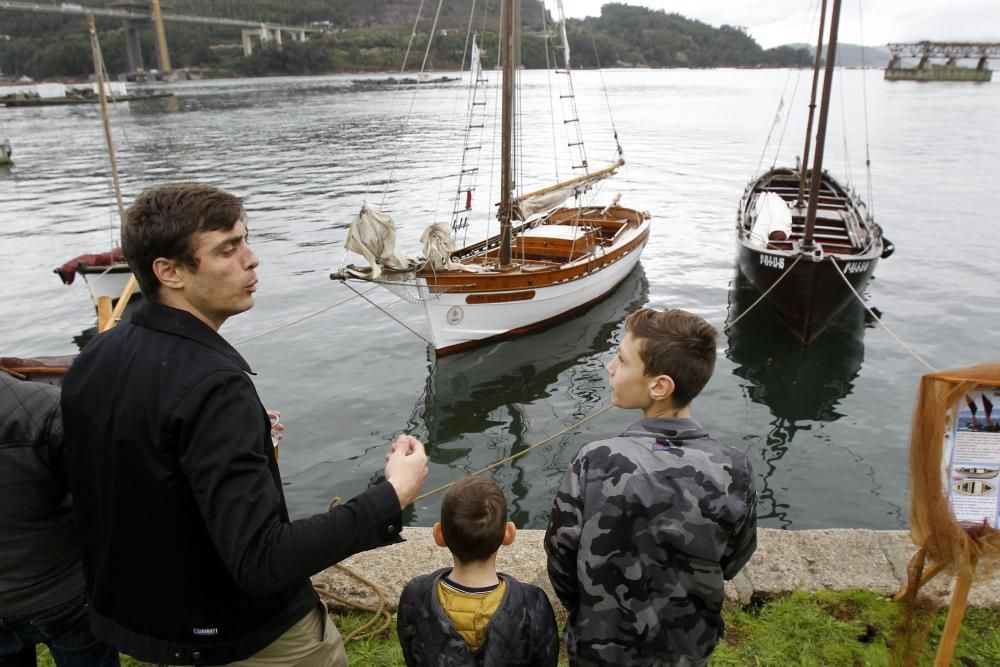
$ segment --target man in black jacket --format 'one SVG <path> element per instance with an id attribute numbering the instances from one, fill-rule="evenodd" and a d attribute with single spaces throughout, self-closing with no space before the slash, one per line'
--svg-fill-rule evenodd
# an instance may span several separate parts
<path id="1" fill-rule="evenodd" d="M 309 577 L 348 556 L 398 539 L 402 508 L 414 500 L 428 472 L 422 443 L 404 434 L 389 449 L 383 483 L 326 513 L 290 522 L 270 436 L 270 424 L 241 356 L 217 332 L 227 318 L 253 307 L 258 259 L 248 245 L 242 202 L 233 195 L 208 186 L 189 184 L 158 187 L 140 194 L 128 212 L 122 236 L 124 252 L 146 299 L 130 320 L 95 338 L 73 364 L 63 384 L 63 410 L 71 463 L 71 483 L 83 549 L 83 560 L 95 633 L 128 654 L 150 662 L 177 664 L 220 664 L 347 665 L 343 645 L 311 585 Z"/>
<path id="2" fill-rule="evenodd" d="M 59 388 L 49 385 L 21 380 L 0 369 L 0 543 L 0 667 L 35 665 L 36 644 L 45 643 L 59 667 L 118 667 L 119 661 L 117 650 L 95 638 L 88 624 L 82 567 L 66 479 L 66 465 L 62 423 L 59 411 Z"/>

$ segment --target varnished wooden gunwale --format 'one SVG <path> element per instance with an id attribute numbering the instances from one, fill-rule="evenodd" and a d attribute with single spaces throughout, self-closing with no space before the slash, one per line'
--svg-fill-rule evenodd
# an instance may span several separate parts
<path id="1" fill-rule="evenodd" d="M 544 287 L 582 278 L 620 260 L 644 244 L 649 234 L 648 226 L 643 232 L 621 247 L 605 254 L 596 257 L 588 262 L 565 266 L 561 265 L 526 271 L 515 268 L 508 272 L 480 273 L 471 273 L 459 271 L 434 272 L 426 271 L 418 273 L 418 277 L 423 278 L 431 289 L 435 288 L 450 292 L 468 292 L 473 293 Z M 527 261 L 526 265 L 538 265 L 538 263 Z"/>

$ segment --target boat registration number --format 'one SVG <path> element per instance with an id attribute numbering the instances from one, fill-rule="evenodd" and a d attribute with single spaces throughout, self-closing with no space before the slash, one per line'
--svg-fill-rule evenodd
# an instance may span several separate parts
<path id="1" fill-rule="evenodd" d="M 760 264 L 767 267 L 779 269 L 784 269 L 785 258 L 781 256 L 777 256 L 762 254 L 760 256 Z"/>
<path id="2" fill-rule="evenodd" d="M 869 262 L 849 262 L 845 264 L 844 274 L 860 273 L 864 273 L 867 269 L 869 265 Z"/>

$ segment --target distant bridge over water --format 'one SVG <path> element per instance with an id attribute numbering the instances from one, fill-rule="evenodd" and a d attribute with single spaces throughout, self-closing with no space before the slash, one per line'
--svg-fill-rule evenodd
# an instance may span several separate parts
<path id="1" fill-rule="evenodd" d="M 1000 43 L 942 42 L 923 41 L 914 43 L 892 43 L 888 45 L 892 58 L 885 71 L 885 80 L 941 81 L 968 81 L 983 82 L 990 81 L 992 72 L 987 66 L 988 60 L 1000 58 Z M 902 58 L 920 58 L 916 67 L 908 68 L 902 66 Z M 977 60 L 977 65 L 973 67 L 958 66 L 957 60 Z M 934 63 L 933 59 L 944 59 L 944 63 Z"/>
<path id="2" fill-rule="evenodd" d="M 263 44 L 272 42 L 280 47 L 283 33 L 289 36 L 292 40 L 305 41 L 307 34 L 327 32 L 326 28 L 294 26 L 265 22 L 255 22 L 246 20 L 178 14 L 160 13 L 159 0 L 152 0 L 147 3 L 135 1 L 114 2 L 105 8 L 83 6 L 77 3 L 48 4 L 5 0 L 0 0 L 0 10 L 52 13 L 68 15 L 90 15 L 124 19 L 126 31 L 126 46 L 130 73 L 143 70 L 142 55 L 139 43 L 139 30 L 153 29 L 157 50 L 158 67 L 163 72 L 171 69 L 161 23 L 166 21 L 237 27 L 242 30 L 242 43 L 245 56 L 252 53 L 255 38 Z"/>

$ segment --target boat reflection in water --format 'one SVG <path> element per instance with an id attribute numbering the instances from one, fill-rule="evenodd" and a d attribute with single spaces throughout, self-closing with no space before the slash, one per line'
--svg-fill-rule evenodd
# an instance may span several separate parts
<path id="1" fill-rule="evenodd" d="M 846 306 L 837 319 L 811 346 L 805 347 L 771 308 L 762 302 L 727 331 L 728 345 L 726 355 L 734 364 L 733 373 L 747 381 L 745 390 L 749 399 L 768 408 L 772 414 L 762 453 L 765 469 L 756 471 L 763 481 L 759 492 L 760 518 L 777 518 L 786 526 L 791 524 L 785 516 L 784 508 L 767 483 L 799 431 L 811 429 L 814 422 L 834 422 L 844 416 L 838 409 L 838 404 L 851 393 L 854 381 L 860 371 L 864 357 L 863 333 L 866 326 L 866 309 L 856 299 Z M 761 296 L 738 269 L 730 288 L 727 324 L 733 322 Z"/>
<path id="2" fill-rule="evenodd" d="M 626 315 L 648 302 L 648 280 L 639 264 L 609 296 L 580 314 L 547 329 L 461 354 L 436 358 L 430 349 L 429 373 L 424 391 L 416 404 L 407 430 L 426 443 L 432 471 L 424 489 L 429 490 L 523 450 L 598 410 L 608 401 L 607 374 L 604 367 Z M 511 498 L 510 517 L 518 526 L 543 527 L 536 512 L 547 514 L 560 474 L 577 448 L 593 437 L 593 421 L 579 430 L 568 433 L 547 446 L 491 473 Z M 421 512 L 428 507 L 427 520 L 436 515 L 442 493 L 421 502 Z M 529 491 L 538 482 L 552 487 L 550 492 Z M 530 495 L 533 508 L 522 502 Z"/>

